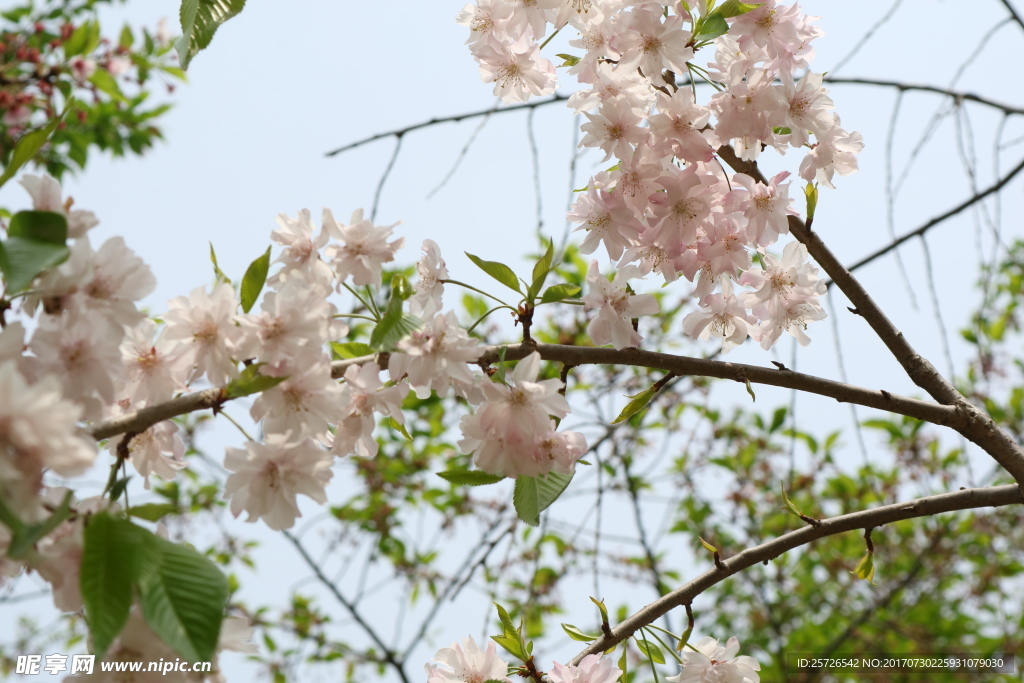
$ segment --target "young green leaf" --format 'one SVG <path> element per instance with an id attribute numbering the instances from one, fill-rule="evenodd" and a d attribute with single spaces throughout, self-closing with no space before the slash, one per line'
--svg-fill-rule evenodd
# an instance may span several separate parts
<path id="1" fill-rule="evenodd" d="M 564 60 L 562 64 L 558 65 L 560 67 L 570 67 L 574 66 L 580 62 L 582 58 L 569 54 L 559 53 L 555 55 Z"/>
<path id="2" fill-rule="evenodd" d="M 598 608 L 601 616 L 602 623 L 608 623 L 609 619 L 608 611 L 603 599 L 599 600 L 591 596 L 590 599 Z"/>
<path id="3" fill-rule="evenodd" d="M 519 518 L 528 525 L 535 526 L 539 525 L 539 514 L 553 503 L 562 494 L 574 475 L 551 472 L 545 475 L 534 477 L 518 477 L 514 489 L 513 502 Z"/>
<path id="4" fill-rule="evenodd" d="M 873 584 L 874 569 L 873 562 L 873 553 L 869 551 L 861 559 L 852 573 L 855 575 L 857 579 L 865 580 Z"/>
<path id="5" fill-rule="evenodd" d="M 713 553 L 718 553 L 718 549 L 714 546 L 705 541 L 703 538 L 698 538 L 703 547 L 709 552 Z"/>
<path id="6" fill-rule="evenodd" d="M 272 377 L 259 374 L 259 367 L 263 364 L 253 364 L 246 367 L 239 376 L 224 387 L 225 398 L 234 399 L 264 391 L 277 385 L 286 380 L 289 376 Z"/>
<path id="7" fill-rule="evenodd" d="M 736 0 L 727 0 L 716 9 L 716 13 L 726 18 L 730 18 L 744 14 L 760 7 L 763 3 L 747 3 Z"/>
<path id="8" fill-rule="evenodd" d="M 389 417 L 389 426 L 396 431 L 397 431 L 409 442 L 413 442 L 413 437 L 409 433 L 404 425 L 400 423 L 392 417 Z"/>
<path id="9" fill-rule="evenodd" d="M 714 39 L 729 32 L 729 26 L 724 17 L 718 10 L 708 15 L 698 22 L 692 41 L 697 42 L 701 42 Z"/>
<path id="10" fill-rule="evenodd" d="M 349 359 L 373 355 L 375 352 L 373 348 L 367 344 L 358 342 L 349 342 L 345 343 L 337 342 L 331 342 L 330 345 L 332 352 L 338 359 Z"/>
<path id="11" fill-rule="evenodd" d="M 271 248 L 267 247 L 266 252 L 252 262 L 247 269 L 243 277 L 240 288 L 241 305 L 244 313 L 248 313 L 256 302 L 264 286 L 269 271 Z"/>
<path id="12" fill-rule="evenodd" d="M 807 221 L 808 223 L 813 220 L 816 208 L 818 197 L 817 185 L 814 183 L 808 183 L 805 187 Z"/>
<path id="13" fill-rule="evenodd" d="M 660 648 L 656 643 L 648 641 L 644 639 L 638 639 L 634 637 L 635 644 L 642 654 L 656 664 L 665 664 L 665 658 Z"/>
<path id="14" fill-rule="evenodd" d="M 219 267 L 217 259 L 213 245 L 211 240 L 210 244 L 210 258 L 214 268 L 215 276 L 218 282 L 225 282 L 230 284 L 231 280 L 226 275 Z"/>
<path id="15" fill-rule="evenodd" d="M 449 470 L 436 473 L 438 476 L 453 484 L 458 485 L 479 486 L 493 484 L 503 480 L 505 477 L 484 472 L 477 470 Z"/>
<path id="16" fill-rule="evenodd" d="M 558 301 L 576 296 L 581 290 L 580 286 L 565 283 L 550 286 L 542 294 L 540 303 L 544 304 Z"/>
<path id="17" fill-rule="evenodd" d="M 467 257 L 475 264 L 494 279 L 510 288 L 518 293 L 522 294 L 520 282 L 512 270 L 506 265 L 502 263 L 490 261 L 486 261 L 476 256 L 466 252 Z"/>
<path id="18" fill-rule="evenodd" d="M 553 238 L 549 240 L 549 244 L 545 252 L 535 265 L 532 272 L 532 281 L 527 293 L 527 298 L 531 301 L 535 299 L 545 281 L 547 276 L 550 271 L 554 255 Z"/>
<path id="19" fill-rule="evenodd" d="M 653 398 L 657 392 L 656 388 L 653 386 L 633 396 L 626 396 L 631 399 L 618 416 L 611 424 L 617 424 L 626 420 L 644 409 Z"/>
<path id="20" fill-rule="evenodd" d="M 570 638 L 576 641 L 583 642 L 590 642 L 597 639 L 600 636 L 594 635 L 589 635 L 583 632 L 578 627 L 562 622 L 561 627 Z"/>

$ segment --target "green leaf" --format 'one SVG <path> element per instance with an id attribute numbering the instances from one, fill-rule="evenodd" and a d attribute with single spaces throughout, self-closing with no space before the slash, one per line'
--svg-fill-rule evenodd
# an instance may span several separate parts
<path id="1" fill-rule="evenodd" d="M 44 127 L 28 132 L 19 139 L 15 145 L 8 164 L 0 178 L 0 188 L 15 175 L 21 167 L 34 158 L 35 156 L 50 137 L 72 104 L 73 100 L 69 100 L 64 110 L 60 116 L 51 120 Z"/>
<path id="2" fill-rule="evenodd" d="M 513 634 L 517 633 L 517 629 L 507 611 L 503 606 L 496 602 L 494 604 L 498 613 L 499 620 L 502 625 L 505 634 Z"/>
<path id="3" fill-rule="evenodd" d="M 118 43 L 121 48 L 127 49 L 131 48 L 134 42 L 134 37 L 130 27 L 125 23 L 120 34 Z"/>
<path id="4" fill-rule="evenodd" d="M 537 526 L 539 522 L 539 514 L 553 503 L 561 495 L 572 479 L 574 475 L 552 472 L 538 477 L 519 477 L 516 481 L 513 497 L 514 506 L 520 520 L 532 526 Z"/>
<path id="5" fill-rule="evenodd" d="M 437 472 L 438 476 L 453 484 L 458 485 L 479 486 L 493 484 L 503 480 L 504 476 L 496 475 L 478 470 L 447 470 L 449 471 Z"/>
<path id="6" fill-rule="evenodd" d="M 772 130 L 773 133 L 779 135 L 788 135 L 792 133 L 792 129 L 788 127 L 773 127 Z"/>
<path id="7" fill-rule="evenodd" d="M 626 420 L 639 412 L 646 407 L 653 398 L 657 392 L 656 388 L 653 386 L 633 396 L 626 396 L 632 400 L 626 405 L 612 424 L 617 424 Z"/>
<path id="8" fill-rule="evenodd" d="M 244 313 L 248 313 L 256 302 L 265 283 L 269 269 L 271 249 L 269 246 L 266 252 L 252 262 L 247 269 L 243 277 L 240 288 L 241 305 Z"/>
<path id="9" fill-rule="evenodd" d="M 390 350 L 395 343 L 420 327 L 423 323 L 418 318 L 403 313 L 403 302 L 411 295 L 412 290 L 404 276 L 396 275 L 391 279 L 391 296 L 384 314 L 371 334 L 370 345 L 377 350 Z"/>
<path id="10" fill-rule="evenodd" d="M 8 235 L 12 237 L 22 237 L 33 240 L 62 246 L 66 244 L 67 236 L 67 221 L 65 216 L 56 212 L 44 211 L 19 211 L 11 219 L 8 229 Z"/>
<path id="11" fill-rule="evenodd" d="M 139 571 L 137 576 L 140 602 L 147 624 L 160 639 L 184 658 L 194 662 L 212 660 L 217 645 L 224 609 L 228 596 L 228 586 L 226 578 L 213 562 L 192 548 L 170 542 L 140 528 Z"/>
<path id="12" fill-rule="evenodd" d="M 210 258 L 213 265 L 216 279 L 220 282 L 225 282 L 230 284 L 231 280 L 226 275 L 220 268 L 217 259 L 213 245 L 211 240 L 210 244 Z"/>
<path id="13" fill-rule="evenodd" d="M 96 69 L 88 80 L 98 89 L 114 99 L 119 101 L 126 102 L 127 100 L 117 83 L 115 78 L 105 69 L 101 67 Z"/>
<path id="14" fill-rule="evenodd" d="M 168 515 L 178 514 L 182 511 L 179 506 L 172 503 L 148 503 L 128 508 L 127 512 L 130 516 L 152 522 L 156 522 Z"/>
<path id="15" fill-rule="evenodd" d="M 747 393 L 752 397 L 752 401 L 756 402 L 756 396 L 753 390 L 751 382 L 747 379 L 745 383 Z"/>
<path id="16" fill-rule="evenodd" d="M 138 568 L 135 560 L 141 529 L 126 520 L 114 518 L 106 513 L 97 513 L 90 517 L 84 529 L 84 542 L 80 571 L 80 589 L 88 620 L 93 651 L 102 658 L 112 642 L 127 622 L 132 601 L 133 588 Z"/>
<path id="17" fill-rule="evenodd" d="M 535 265 L 532 272 L 532 282 L 528 290 L 527 297 L 530 301 L 534 300 L 542 287 L 550 270 L 554 254 L 553 247 L 553 237 L 549 242 L 548 246 L 545 252 Z"/>
<path id="18" fill-rule="evenodd" d="M 598 600 L 594 597 L 590 597 L 590 600 L 598 607 L 601 617 L 603 623 L 609 623 L 609 618 L 607 608 L 604 602 L 604 599 Z"/>
<path id="19" fill-rule="evenodd" d="M 182 36 L 174 43 L 182 69 L 187 69 L 194 56 L 209 45 L 215 33 L 221 25 L 242 11 L 245 5 L 245 0 L 182 0 L 180 15 Z"/>
<path id="20" fill-rule="evenodd" d="M 563 300 L 564 299 L 575 297 L 581 290 L 580 286 L 564 283 L 551 286 L 546 289 L 542 295 L 540 303 L 544 304 Z"/>
<path id="21" fill-rule="evenodd" d="M 570 67 L 574 66 L 580 62 L 582 58 L 569 54 L 559 53 L 555 55 L 564 60 L 562 64 L 558 65 L 560 67 Z"/>
<path id="22" fill-rule="evenodd" d="M 570 638 L 576 641 L 583 642 L 590 642 L 597 639 L 600 636 L 592 635 L 588 635 L 575 626 L 562 622 L 561 627 Z"/>
<path id="23" fill-rule="evenodd" d="M 807 221 L 809 222 L 813 220 L 818 198 L 818 194 L 817 185 L 813 183 L 808 183 L 805 187 L 806 206 L 807 216 Z"/>
<path id="24" fill-rule="evenodd" d="M 747 3 L 736 0 L 728 0 L 718 7 L 715 12 L 723 17 L 728 18 L 739 16 L 758 8 L 765 3 Z"/>
<path id="25" fill-rule="evenodd" d="M 51 532 L 71 515 L 70 505 L 73 494 L 69 491 L 65 495 L 61 503 L 50 516 L 40 522 L 25 525 L 0 499 L 0 520 L 10 531 L 11 537 L 6 551 L 7 556 L 13 559 L 24 559 L 34 548 L 36 543 Z"/>
<path id="26" fill-rule="evenodd" d="M 665 664 L 665 658 L 660 648 L 656 643 L 640 639 L 634 638 L 635 644 L 642 654 L 652 661 L 657 664 Z"/>
<path id="27" fill-rule="evenodd" d="M 375 353 L 374 348 L 364 343 L 354 342 L 342 343 L 338 342 L 330 342 L 331 351 L 340 359 L 350 359 L 372 355 Z"/>
<path id="28" fill-rule="evenodd" d="M 522 294 L 520 283 L 518 279 L 510 267 L 502 263 L 490 261 L 486 261 L 466 252 L 467 257 L 487 274 L 516 292 Z"/>
<path id="29" fill-rule="evenodd" d="M 246 367 L 239 376 L 223 388 L 226 399 L 233 399 L 261 392 L 273 387 L 288 379 L 288 376 L 272 377 L 259 374 L 259 368 L 262 364 L 255 363 Z"/>
<path id="30" fill-rule="evenodd" d="M 782 487 L 782 494 L 784 502 L 784 508 L 794 515 L 802 519 L 806 516 L 792 503 L 787 494 L 783 482 Z"/>
<path id="31" fill-rule="evenodd" d="M 90 24 L 92 23 L 87 21 L 76 28 L 62 45 L 65 57 L 69 59 L 77 55 L 83 54 L 86 50 L 89 42 L 91 30 Z"/>
<path id="32" fill-rule="evenodd" d="M 693 41 L 700 42 L 711 40 L 727 33 L 730 28 L 724 17 L 718 10 L 708 15 L 698 22 Z"/>
<path id="33" fill-rule="evenodd" d="M 10 237 L 0 245 L 0 268 L 3 272 L 8 294 L 19 292 L 27 288 L 36 277 L 44 271 L 61 263 L 71 254 L 65 245 L 21 237 Z"/>
<path id="34" fill-rule="evenodd" d="M 413 437 L 409 433 L 404 425 L 400 423 L 393 417 L 389 417 L 389 424 L 391 428 L 397 431 L 409 442 L 413 442 Z"/>
<path id="35" fill-rule="evenodd" d="M 699 537 L 699 540 L 703 547 L 709 552 L 714 554 L 718 553 L 718 549 L 714 546 L 705 541 L 704 539 Z"/>
<path id="36" fill-rule="evenodd" d="M 868 582 L 873 584 L 874 569 L 873 562 L 873 553 L 869 551 L 861 559 L 852 573 L 859 579 L 868 581 Z"/>

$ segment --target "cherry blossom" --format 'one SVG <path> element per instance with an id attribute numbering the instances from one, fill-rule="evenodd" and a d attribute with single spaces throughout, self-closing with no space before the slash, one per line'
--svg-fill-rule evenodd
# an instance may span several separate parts
<path id="1" fill-rule="evenodd" d="M 611 658 L 596 654 L 591 654 L 583 658 L 578 665 L 565 665 L 555 662 L 548 674 L 551 683 L 615 683 L 624 672 L 614 665 Z"/>
<path id="2" fill-rule="evenodd" d="M 598 315 L 592 319 L 588 326 L 588 334 L 596 345 L 610 344 L 617 349 L 638 346 L 642 338 L 633 328 L 631 319 L 646 315 L 656 314 L 659 310 L 659 305 L 654 296 L 649 294 L 633 295 L 627 292 L 627 281 L 642 276 L 638 266 L 627 266 L 618 270 L 610 283 L 600 272 L 597 260 L 591 262 L 586 280 L 589 290 L 583 301 L 587 309 L 599 309 Z"/>
<path id="3" fill-rule="evenodd" d="M 725 646 L 720 646 L 715 638 L 705 637 L 696 643 L 696 651 L 685 649 L 681 654 L 681 672 L 675 676 L 665 678 L 671 683 L 760 683 L 759 673 L 760 665 L 754 658 L 744 655 L 736 657 L 740 646 L 737 637 L 731 637 Z"/>
<path id="4" fill-rule="evenodd" d="M 329 233 L 342 241 L 342 245 L 332 244 L 325 249 L 325 256 L 341 283 L 350 277 L 355 285 L 371 285 L 375 287 L 381 287 L 381 272 L 383 264 L 393 261 L 395 253 L 404 243 L 404 238 L 387 242 L 395 225 L 387 226 L 376 226 L 368 219 L 363 219 L 363 209 L 357 209 L 352 215 L 350 225 L 339 226 L 328 209 L 324 209 L 323 218 L 323 226 Z"/>
<path id="5" fill-rule="evenodd" d="M 326 503 L 325 487 L 332 476 L 330 455 L 311 439 L 298 439 L 289 434 L 274 433 L 265 435 L 265 443 L 247 441 L 245 449 L 227 448 L 224 467 L 232 472 L 225 483 L 224 495 L 230 502 L 231 512 L 237 517 L 244 511 L 248 513 L 247 523 L 262 519 L 271 529 L 280 530 L 292 527 L 299 515 L 297 496 L 302 494 L 321 504 Z"/>
<path id="6" fill-rule="evenodd" d="M 447 647 L 437 651 L 430 663 L 426 664 L 427 683 L 481 683 L 488 680 L 494 680 L 511 683 L 508 673 L 508 664 L 497 656 L 494 642 L 488 642 L 485 650 L 481 650 L 472 637 L 467 636 Z"/>

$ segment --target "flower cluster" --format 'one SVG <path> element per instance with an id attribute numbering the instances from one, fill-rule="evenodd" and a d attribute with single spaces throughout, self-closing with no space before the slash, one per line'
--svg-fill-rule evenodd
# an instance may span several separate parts
<path id="1" fill-rule="evenodd" d="M 780 262 L 766 250 L 789 230 L 790 203 L 788 173 L 780 173 L 766 184 L 742 173 L 726 175 L 715 151 L 728 145 L 741 160 L 755 161 L 763 149 L 804 151 L 798 174 L 805 180 L 831 187 L 835 174 L 844 175 L 857 170 L 856 154 L 863 146 L 860 135 L 844 131 L 818 74 L 807 71 L 820 30 L 798 7 L 769 0 L 762 3 L 666 3 L 653 0 L 538 0 L 534 2 L 484 0 L 464 8 L 456 19 L 471 30 L 469 44 L 483 77 L 507 103 L 554 91 L 554 68 L 539 52 L 546 30 L 571 26 L 580 36 L 568 44 L 577 51 L 563 65 L 584 86 L 569 98 L 568 105 L 583 117 L 581 147 L 598 149 L 616 165 L 595 175 L 568 215 L 586 233 L 580 250 L 592 254 L 601 243 L 621 270 L 613 286 L 624 290 L 628 280 L 656 271 L 669 283 L 681 275 L 694 283 L 698 310 L 684 319 L 684 331 L 694 338 L 718 337 L 726 351 L 751 336 L 768 349 L 786 331 L 805 344 L 807 323 L 826 317 L 818 298 L 824 289 L 805 251 L 787 249 Z M 648 303 L 638 301 L 630 314 L 621 295 L 612 304 L 608 287 L 591 276 L 589 306 L 602 308 L 589 331 L 595 343 L 634 347 L 642 339 L 622 321 L 652 310 Z M 697 80 L 713 85 L 714 93 L 705 104 L 697 102 Z M 701 65 L 697 53 L 713 49 L 713 54 Z"/>

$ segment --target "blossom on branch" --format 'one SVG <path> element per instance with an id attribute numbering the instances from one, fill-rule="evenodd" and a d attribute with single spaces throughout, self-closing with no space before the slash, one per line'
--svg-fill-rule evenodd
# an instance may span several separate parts
<path id="1" fill-rule="evenodd" d="M 483 681 L 494 680 L 511 683 L 508 673 L 508 664 L 497 656 L 494 642 L 488 642 L 485 650 L 481 650 L 472 637 L 468 636 L 448 647 L 438 650 L 431 662 L 425 665 L 428 683 L 482 683 Z"/>
<path id="2" fill-rule="evenodd" d="M 671 683 L 759 683 L 760 664 L 752 657 L 744 655 L 737 657 L 740 645 L 737 637 L 731 637 L 725 646 L 720 646 L 715 638 L 705 637 L 697 642 L 695 651 L 687 649 L 681 653 L 682 669 L 678 675 L 665 678 Z"/>

